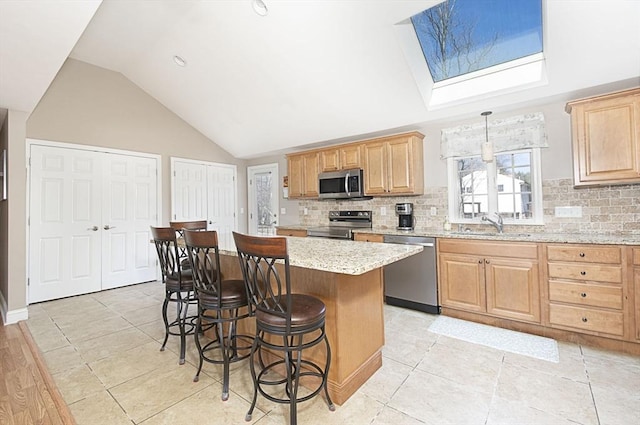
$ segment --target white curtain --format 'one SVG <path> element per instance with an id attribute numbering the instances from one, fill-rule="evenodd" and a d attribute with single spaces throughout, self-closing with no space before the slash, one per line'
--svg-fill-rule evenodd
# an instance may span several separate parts
<path id="1" fill-rule="evenodd" d="M 542 113 L 533 113 L 501 119 L 488 120 L 488 139 L 493 145 L 494 153 L 527 148 L 537 148 L 548 147 L 547 138 L 545 130 L 544 117 Z M 441 158 L 472 156 L 481 154 L 481 146 L 485 141 L 486 137 L 485 128 L 485 121 L 468 125 L 464 125 L 451 128 L 443 129 L 441 133 Z"/>

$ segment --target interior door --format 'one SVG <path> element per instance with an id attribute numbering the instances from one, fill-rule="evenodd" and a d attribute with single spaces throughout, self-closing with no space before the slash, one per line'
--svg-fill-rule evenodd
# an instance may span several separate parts
<path id="1" fill-rule="evenodd" d="M 219 245 L 221 248 L 235 250 L 232 233 L 237 228 L 236 205 L 236 167 L 232 165 L 215 164 L 207 167 L 207 178 L 208 182 L 207 193 L 209 229 L 217 231 L 218 235 Z"/>
<path id="2" fill-rule="evenodd" d="M 116 154 L 104 154 L 103 168 L 102 207 L 102 290 L 130 284 L 154 280 L 156 276 L 156 254 L 154 246 L 149 242 L 151 238 L 150 227 L 157 222 L 157 162 L 153 158 Z"/>
<path id="3" fill-rule="evenodd" d="M 97 291 L 101 290 L 101 207 L 100 188 L 102 175 L 100 154 L 95 152 L 44 146 L 31 145 L 29 256 L 29 303 Z"/>
<path id="4" fill-rule="evenodd" d="M 248 167 L 248 193 L 249 233 L 256 235 L 275 235 L 275 229 L 278 224 L 278 216 L 277 212 L 279 208 L 278 197 L 278 187 L 279 177 L 277 164 L 267 164 L 258 166 Z"/>
<path id="5" fill-rule="evenodd" d="M 207 165 L 201 162 L 187 161 L 172 158 L 172 191 L 171 195 L 172 199 L 172 220 L 177 221 L 202 220 L 207 218 Z"/>

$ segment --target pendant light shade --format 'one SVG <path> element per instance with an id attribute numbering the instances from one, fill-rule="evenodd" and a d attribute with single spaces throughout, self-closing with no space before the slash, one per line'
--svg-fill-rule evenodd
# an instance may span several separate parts
<path id="1" fill-rule="evenodd" d="M 489 141 L 488 134 L 488 116 L 492 114 L 492 111 L 487 111 L 480 114 L 485 117 L 485 141 L 482 145 L 481 150 L 481 156 L 483 161 L 489 163 L 493 161 L 494 155 L 493 148 L 493 144 Z"/>

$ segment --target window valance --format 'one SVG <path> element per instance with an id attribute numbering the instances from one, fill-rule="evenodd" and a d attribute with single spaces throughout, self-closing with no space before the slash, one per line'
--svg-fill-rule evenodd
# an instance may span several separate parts
<path id="1" fill-rule="evenodd" d="M 539 148 L 548 147 L 543 113 L 533 113 L 488 121 L 488 136 L 489 142 L 493 143 L 493 149 L 495 153 L 526 148 Z M 441 158 L 472 156 L 481 154 L 481 146 L 485 139 L 485 123 L 482 121 L 474 124 L 458 126 L 441 130 Z"/>

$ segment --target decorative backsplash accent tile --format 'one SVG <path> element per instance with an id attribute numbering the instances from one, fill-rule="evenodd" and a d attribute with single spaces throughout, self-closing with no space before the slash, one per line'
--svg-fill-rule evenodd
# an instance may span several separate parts
<path id="1" fill-rule="evenodd" d="M 534 233 L 543 232 L 566 233 L 586 233 L 609 234 L 626 233 L 640 235 L 640 185 L 621 185 L 574 189 L 572 179 L 543 180 L 543 202 L 544 226 L 521 226 L 505 225 L 505 232 L 521 232 Z M 397 225 L 397 218 L 395 214 L 395 203 L 413 202 L 417 231 L 441 230 L 447 213 L 447 187 L 428 187 L 422 196 L 382 197 L 369 200 L 345 200 L 341 201 L 331 200 L 320 201 L 314 200 L 306 200 L 298 202 L 298 212 L 301 225 L 306 226 L 328 225 L 328 211 L 333 210 L 371 210 L 373 215 L 373 226 L 384 229 L 394 229 Z M 579 206 L 582 210 L 582 217 L 573 217 L 567 218 L 555 216 L 555 207 Z M 474 226 L 465 226 L 475 230 L 486 230 L 488 226 L 479 224 Z M 431 207 L 436 207 L 437 215 L 431 216 Z M 380 215 L 381 207 L 386 207 L 386 215 Z M 306 207 L 308 215 L 303 215 Z"/>

